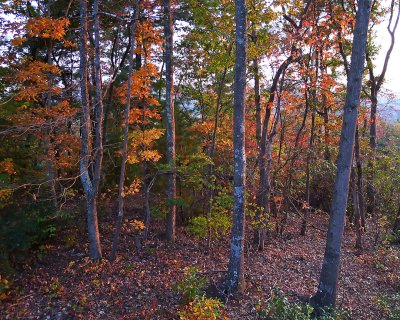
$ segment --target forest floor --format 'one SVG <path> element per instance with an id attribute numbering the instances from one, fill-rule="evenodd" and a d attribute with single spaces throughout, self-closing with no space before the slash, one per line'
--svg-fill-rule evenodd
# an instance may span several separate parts
<path id="1" fill-rule="evenodd" d="M 176 243 L 167 243 L 159 237 L 163 224 L 155 219 L 151 231 L 151 235 L 144 248 L 139 252 L 135 249 L 134 238 L 129 221 L 140 218 L 136 209 L 127 213 L 116 261 L 111 264 L 106 258 L 99 262 L 93 262 L 88 259 L 85 232 L 80 232 L 76 242 L 67 246 L 61 234 L 42 250 L 40 258 L 30 265 L 25 265 L 13 283 L 12 289 L 6 298 L 0 301 L 0 319 L 177 319 L 179 310 L 183 307 L 182 297 L 174 290 L 174 284 L 182 278 L 187 267 L 195 265 L 211 284 L 219 284 L 226 274 L 229 246 L 228 238 L 214 243 L 210 250 L 205 241 L 198 241 L 182 228 L 178 228 Z M 257 319 L 256 305 L 269 298 L 272 287 L 279 287 L 290 300 L 297 300 L 309 297 L 316 292 L 325 243 L 325 232 L 327 225 L 327 216 L 314 215 L 307 237 L 300 236 L 298 230 L 299 222 L 294 216 L 289 220 L 287 228 L 282 237 L 272 233 L 263 252 L 255 251 L 248 244 L 245 257 L 247 291 L 226 301 L 225 310 L 230 319 Z M 361 253 L 354 248 L 354 232 L 346 226 L 343 246 L 338 294 L 338 306 L 350 311 L 353 319 L 384 319 L 390 305 L 390 297 L 400 290 L 400 263 L 398 246 L 376 246 L 374 226 L 366 236 L 365 248 Z M 112 224 L 106 220 L 101 231 L 104 254 L 108 256 L 112 235 Z"/>

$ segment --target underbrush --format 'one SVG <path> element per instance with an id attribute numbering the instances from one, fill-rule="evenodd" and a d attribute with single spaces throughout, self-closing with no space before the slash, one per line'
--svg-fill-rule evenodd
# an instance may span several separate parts
<path id="1" fill-rule="evenodd" d="M 260 302 L 257 307 L 258 313 L 258 319 L 263 320 L 304 320 L 315 319 L 314 312 L 314 308 L 310 304 L 291 302 L 284 296 L 279 288 L 274 288 L 271 293 L 270 299 L 265 302 Z M 340 309 L 334 309 L 330 310 L 323 310 L 322 313 L 317 319 L 322 320 L 343 320 L 350 319 L 350 315 L 347 311 Z"/>
<path id="2" fill-rule="evenodd" d="M 186 270 L 182 279 L 176 283 L 174 287 L 176 291 L 182 295 L 186 303 L 185 304 L 178 313 L 180 320 L 229 320 L 224 311 L 224 304 L 218 299 L 206 297 L 203 289 L 207 283 L 206 278 L 199 275 L 198 269 L 194 267 L 191 267 Z"/>
<path id="3" fill-rule="evenodd" d="M 34 259 L 41 259 L 49 247 L 48 242 L 57 235 L 73 221 L 73 216 L 67 211 L 61 211 L 55 212 L 50 202 L 45 201 L 41 202 L 35 202 L 22 206 L 17 206 L 11 205 L 2 209 L 0 216 L 0 296 L 5 297 L 12 284 L 11 277 L 20 263 L 30 263 Z M 74 241 L 74 236 L 69 234 L 65 240 L 65 246 L 72 245 Z"/>

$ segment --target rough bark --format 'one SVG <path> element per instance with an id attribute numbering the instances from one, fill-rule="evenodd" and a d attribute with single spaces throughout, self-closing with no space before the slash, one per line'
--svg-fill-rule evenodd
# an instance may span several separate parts
<path id="1" fill-rule="evenodd" d="M 173 55 L 173 22 L 171 6 L 171 0 L 164 0 L 164 21 L 165 43 L 165 66 L 166 88 L 166 99 L 165 103 L 166 115 L 166 128 L 167 150 L 167 160 L 168 164 L 172 170 L 168 177 L 168 181 L 167 194 L 169 207 L 166 219 L 166 236 L 168 240 L 175 240 L 176 216 L 176 207 L 175 203 L 176 193 L 176 174 L 174 169 L 175 165 L 175 129 L 174 106 L 174 78 Z"/>
<path id="2" fill-rule="evenodd" d="M 246 32 L 247 22 L 246 0 L 235 0 L 235 7 L 236 37 L 236 58 L 234 70 L 234 117 L 233 121 L 234 137 L 234 194 L 233 225 L 231 239 L 227 283 L 228 289 L 232 292 L 244 289 L 244 252 L 245 230 L 245 206 L 246 172 L 245 135 L 245 99 L 246 77 L 247 36 Z"/>
<path id="3" fill-rule="evenodd" d="M 329 222 L 326 245 L 318 290 L 312 301 L 318 309 L 328 306 L 335 306 L 336 300 L 340 258 L 341 245 L 344 227 L 345 214 L 349 187 L 349 182 L 354 144 L 358 110 L 365 57 L 370 9 L 371 4 L 370 0 L 359 0 L 354 33 L 350 68 L 347 80 L 347 88 L 341 136 L 339 146 L 339 153 L 337 161 L 337 170 Z"/>

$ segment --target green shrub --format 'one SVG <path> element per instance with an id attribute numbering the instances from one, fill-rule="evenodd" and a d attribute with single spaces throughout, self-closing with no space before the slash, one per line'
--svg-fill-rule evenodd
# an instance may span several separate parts
<path id="1" fill-rule="evenodd" d="M 202 290 L 207 283 L 206 278 L 198 275 L 199 270 L 195 267 L 189 267 L 185 272 L 184 277 L 179 281 L 175 285 L 175 289 L 180 293 L 184 295 L 185 300 L 189 301 L 193 301 L 197 298 L 195 297 L 199 297 L 203 294 Z"/>
<path id="2" fill-rule="evenodd" d="M 400 292 L 390 295 L 384 295 L 382 294 L 377 296 L 376 302 L 377 304 L 380 308 L 385 317 L 385 318 L 382 319 L 389 320 L 400 320 Z"/>
<path id="3" fill-rule="evenodd" d="M 313 315 L 314 309 L 311 305 L 307 304 L 297 303 L 291 302 L 284 296 L 279 288 L 274 288 L 271 293 L 271 299 L 265 304 L 260 303 L 257 307 L 260 319 L 271 320 L 306 320 L 313 319 Z M 331 310 L 324 310 L 322 315 L 317 318 L 323 320 L 340 320 L 349 319 L 350 315 L 347 311 L 340 309 L 335 309 Z"/>
<path id="4" fill-rule="evenodd" d="M 211 211 L 210 216 L 206 217 L 202 216 L 195 217 L 191 219 L 189 223 L 188 230 L 194 234 L 198 239 L 205 238 L 209 236 L 217 239 L 223 236 L 225 236 L 232 226 L 232 219 L 231 214 L 233 206 L 233 196 L 228 189 L 224 188 L 220 192 L 212 201 Z M 208 234 L 211 232 L 211 235 Z"/>
<path id="5" fill-rule="evenodd" d="M 3 210 L 0 216 L 0 269 L 6 274 L 11 273 L 16 263 L 23 261 L 26 257 L 29 250 L 38 247 L 50 238 L 55 236 L 60 228 L 66 224 L 66 219 L 71 219 L 69 215 L 63 215 L 54 217 L 54 210 L 49 202 L 35 202 L 28 205 L 18 207 L 14 206 L 9 206 Z"/>

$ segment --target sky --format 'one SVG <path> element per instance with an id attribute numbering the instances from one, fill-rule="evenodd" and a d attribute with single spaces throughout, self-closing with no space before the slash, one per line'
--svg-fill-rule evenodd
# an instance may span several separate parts
<path id="1" fill-rule="evenodd" d="M 380 96 L 378 104 L 378 112 L 388 120 L 396 121 L 396 119 L 400 119 L 400 30 L 400 21 L 395 34 L 395 42 L 393 50 L 391 54 L 383 86 L 383 89 L 386 89 L 395 94 L 395 98 L 388 101 L 386 97 Z M 377 76 L 381 73 L 386 53 L 390 45 L 390 36 L 387 27 L 389 17 L 375 28 L 376 32 L 376 41 L 380 46 L 379 53 L 374 62 L 376 66 L 375 71 L 375 76 Z M 390 0 L 383 0 L 382 2 L 386 5 L 390 5 Z M 395 20 L 395 15 L 392 22 L 393 27 Z M 397 15 L 397 9 L 394 14 Z"/>
<path id="2" fill-rule="evenodd" d="M 388 66 L 387 72 L 385 78 L 385 82 L 384 87 L 394 92 L 400 99 L 400 30 L 400 24 L 396 30 L 395 37 L 395 43 L 393 51 Z M 387 19 L 380 24 L 376 27 L 377 37 L 377 42 L 381 47 L 378 57 L 375 61 L 376 65 L 376 76 L 381 72 L 385 56 L 386 53 L 390 45 L 390 36 L 387 30 Z M 384 0 L 383 3 L 389 3 L 389 1 Z"/>

